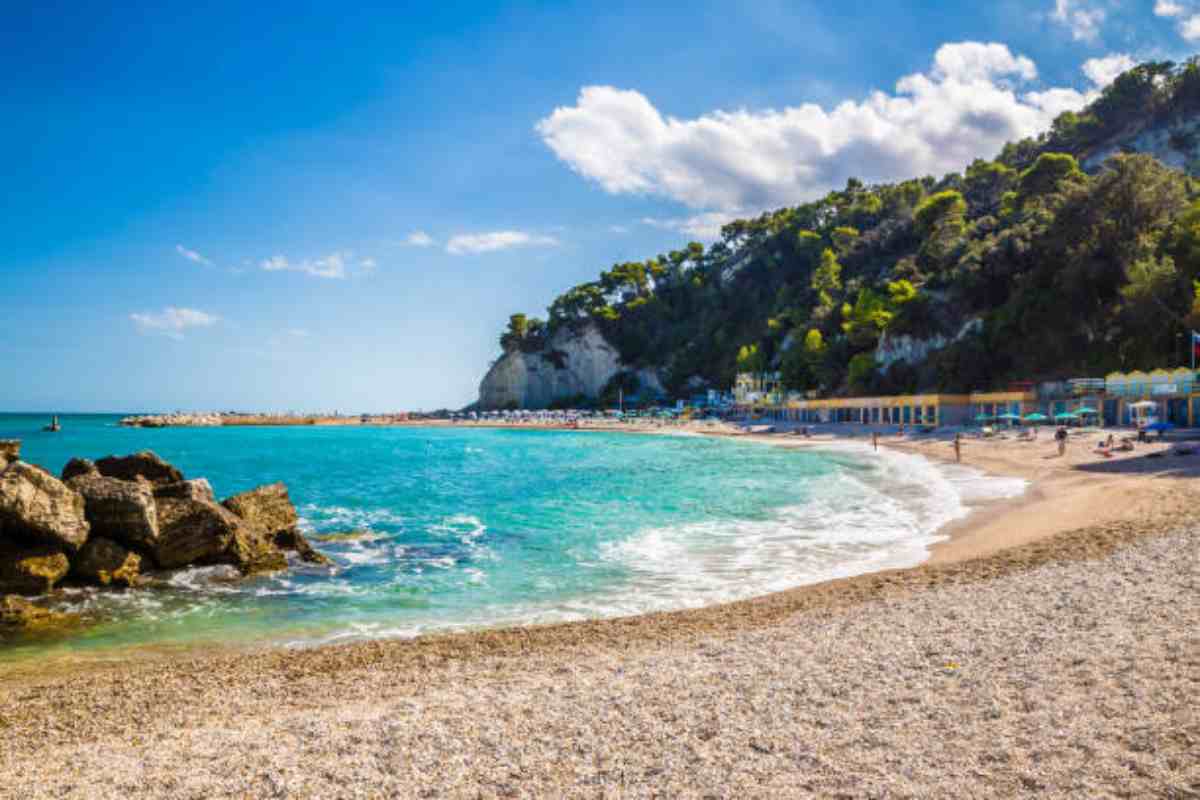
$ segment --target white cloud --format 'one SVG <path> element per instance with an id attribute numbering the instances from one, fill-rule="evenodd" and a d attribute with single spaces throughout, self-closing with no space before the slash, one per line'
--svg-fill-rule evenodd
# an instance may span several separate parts
<path id="1" fill-rule="evenodd" d="M 260 267 L 266 271 L 292 271 L 304 273 L 316 277 L 330 279 L 342 279 L 346 277 L 347 271 L 347 263 L 353 255 L 347 251 L 333 253 L 321 258 L 292 263 L 285 256 L 275 255 L 260 262 Z"/>
<path id="2" fill-rule="evenodd" d="M 405 244 L 418 247 L 428 247 L 436 244 L 435 240 L 425 232 L 420 229 L 409 234 L 405 240 Z"/>
<path id="3" fill-rule="evenodd" d="M 465 234 L 452 237 L 446 245 L 446 252 L 453 255 L 476 254 L 496 251 L 518 247 L 539 246 L 555 246 L 560 243 L 555 237 L 531 234 L 519 231 L 496 231 L 478 234 Z"/>
<path id="4" fill-rule="evenodd" d="M 1115 53 L 1103 57 L 1088 59 L 1082 66 L 1083 72 L 1096 87 L 1101 89 L 1108 85 L 1121 74 L 1137 64 L 1134 58 L 1125 53 Z"/>
<path id="5" fill-rule="evenodd" d="M 295 338 L 307 338 L 311 335 L 308 330 L 300 328 L 290 328 L 285 330 L 285 333 L 289 336 Z"/>
<path id="6" fill-rule="evenodd" d="M 614 225 L 616 224 L 608 226 L 608 231 L 611 233 L 622 235 L 630 233 L 630 227 L 623 225 Z"/>
<path id="7" fill-rule="evenodd" d="M 359 274 L 364 275 L 368 275 L 374 272 L 377 268 L 378 264 L 376 259 L 369 257 L 359 260 Z"/>
<path id="8" fill-rule="evenodd" d="M 1106 10 L 1090 3 L 1086 0 L 1055 0 L 1054 10 L 1051 14 L 1051 18 L 1069 28 L 1074 40 L 1092 42 L 1098 40 L 1100 28 L 1107 16 Z"/>
<path id="9" fill-rule="evenodd" d="M 133 313 L 128 316 L 142 333 L 161 333 L 173 339 L 182 339 L 185 331 L 190 328 L 208 327 L 217 323 L 220 318 L 202 311 L 187 308 L 167 307 L 160 312 Z"/>
<path id="10" fill-rule="evenodd" d="M 1194 42 L 1200 39 L 1200 14 L 1193 14 L 1179 23 L 1178 30 L 1180 35 L 1188 42 Z"/>
<path id="11" fill-rule="evenodd" d="M 677 218 L 659 218 L 645 217 L 640 220 L 643 224 L 663 229 L 675 231 L 703 240 L 711 241 L 719 238 L 721 227 L 737 218 L 740 214 L 727 212 L 705 212 L 687 217 Z"/>
<path id="12" fill-rule="evenodd" d="M 714 111 L 689 120 L 665 116 L 640 92 L 607 86 L 583 87 L 574 106 L 558 107 L 535 128 L 559 159 L 612 194 L 650 194 L 666 197 L 698 210 L 750 213 L 812 199 L 856 177 L 873 182 L 960 170 L 976 157 L 994 157 L 1005 143 L 1045 130 L 1058 112 L 1082 107 L 1092 95 L 1064 87 L 1022 93 L 1017 87 L 1037 76 L 1035 63 L 1000 44 L 967 42 L 943 45 L 937 52 L 930 71 L 900 78 L 893 94 L 876 91 L 860 102 L 846 101 L 829 110 L 812 103 L 783 109 Z M 685 220 L 679 227 L 704 228 L 703 221 Z"/>
<path id="13" fill-rule="evenodd" d="M 175 251 L 188 260 L 207 266 L 213 266 L 213 262 L 196 251 L 187 248 L 181 244 L 176 244 Z"/>
<path id="14" fill-rule="evenodd" d="M 1157 0 L 1153 9 L 1153 13 L 1157 16 L 1167 18 L 1174 18 L 1183 16 L 1185 12 L 1185 8 L 1180 4 L 1171 0 Z"/>

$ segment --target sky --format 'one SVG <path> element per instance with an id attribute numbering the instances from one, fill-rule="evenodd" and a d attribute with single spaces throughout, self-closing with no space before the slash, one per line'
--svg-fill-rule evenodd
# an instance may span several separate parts
<path id="1" fill-rule="evenodd" d="M 1200 0 L 1000 0 L 990 3 L 609 1 L 601 3 L 275 4 L 6 4 L 0 34 L 0 150 L 6 191 L 0 194 L 3 410 L 119 412 L 228 409 L 362 412 L 463 406 L 473 400 L 510 313 L 540 315 L 557 294 L 613 265 L 715 238 L 723 221 L 813 199 L 855 177 L 871 182 L 958 171 L 976 157 L 993 158 L 1005 141 L 1038 133 L 1061 111 L 1080 107 L 1125 67 L 1151 59 L 1184 60 L 1200 49 Z"/>

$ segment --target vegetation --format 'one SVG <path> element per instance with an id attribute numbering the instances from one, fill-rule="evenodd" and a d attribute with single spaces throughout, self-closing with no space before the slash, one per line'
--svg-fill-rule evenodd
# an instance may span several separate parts
<path id="1" fill-rule="evenodd" d="M 618 263 L 591 282 L 571 288 L 551 304 L 546 322 L 515 314 L 501 340 L 502 347 L 545 352 L 557 332 L 595 324 L 631 368 L 656 367 L 672 394 L 701 382 L 726 388 L 737 371 L 778 369 L 787 388 L 845 394 L 997 386 L 1014 379 L 1039 379 L 1181 363 L 1186 357 L 1186 329 L 1200 326 L 1200 189 L 1188 176 L 1145 155 L 1117 153 L 1088 175 L 1080 161 L 1108 146 L 1113 137 L 1149 120 L 1173 121 L 1200 113 L 1200 71 L 1195 60 L 1182 65 L 1144 64 L 1122 75 L 1086 110 L 1061 115 L 1046 135 L 1007 145 L 995 161 L 977 160 L 962 173 L 870 186 L 856 180 L 818 200 L 730 223 L 710 248 L 697 243 L 639 262 Z M 877 363 L 881 341 L 902 336 L 950 341 L 921 364 Z M 1190 136 L 1182 132 L 1171 141 L 1190 148 Z"/>

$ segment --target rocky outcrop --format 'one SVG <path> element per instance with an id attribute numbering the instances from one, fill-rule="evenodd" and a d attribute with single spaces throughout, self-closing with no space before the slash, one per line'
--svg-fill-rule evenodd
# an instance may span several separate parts
<path id="1" fill-rule="evenodd" d="M 0 545 L 0 593 L 12 593 L 26 595 L 38 595 L 50 592 L 67 574 L 70 568 L 69 560 L 63 551 L 48 545 L 28 545 L 4 540 Z"/>
<path id="2" fill-rule="evenodd" d="M 242 525 L 238 517 L 214 502 L 179 498 L 161 498 L 156 501 L 159 536 L 154 549 L 154 560 L 163 568 L 176 568 L 194 564 L 234 563 L 236 559 L 233 550 L 235 539 Z"/>
<path id="3" fill-rule="evenodd" d="M 0 440 L 0 470 L 2 470 L 10 463 L 17 462 L 20 458 L 21 442 L 18 440 Z"/>
<path id="4" fill-rule="evenodd" d="M 588 398 L 597 398 L 614 376 L 627 369 L 621 362 L 617 350 L 605 340 L 597 327 L 590 325 L 577 332 L 563 328 L 553 336 L 543 351 L 529 354 L 518 349 L 509 350 L 493 364 L 481 382 L 477 407 L 483 410 L 512 408 L 541 409 L 559 401 L 582 395 Z M 655 389 L 661 389 L 657 376 L 638 373 L 643 385 L 652 384 Z"/>
<path id="5" fill-rule="evenodd" d="M 75 626 L 80 620 L 78 615 L 62 613 L 45 608 L 15 595 L 0 596 L 0 632 L 17 633 L 45 632 Z"/>
<path id="6" fill-rule="evenodd" d="M 133 586 L 137 584 L 142 564 L 141 556 L 128 550 L 113 540 L 94 535 L 81 549 L 73 566 L 73 575 L 82 580 L 104 586 L 114 585 Z"/>
<path id="7" fill-rule="evenodd" d="M 8 466 L 0 476 L 0 536 L 8 540 L 40 542 L 59 547 L 68 552 L 75 552 L 85 542 L 89 532 L 83 497 L 53 476 L 41 469 L 22 462 L 16 462 Z"/>
<path id="8" fill-rule="evenodd" d="M 899 362 L 905 362 L 911 365 L 921 364 L 934 352 L 940 350 L 972 333 L 979 332 L 982 328 L 982 319 L 975 318 L 965 322 L 954 337 L 947 337 L 939 334 L 926 338 L 919 338 L 908 335 L 890 336 L 885 332 L 878 343 L 875 354 L 875 360 L 880 371 L 885 370 L 893 364 Z"/>
<path id="9" fill-rule="evenodd" d="M 115 478 L 126 481 L 134 481 L 140 476 L 156 486 L 183 481 L 183 475 L 178 469 L 163 460 L 152 451 L 142 451 L 125 457 L 109 456 L 96 461 L 96 467 L 103 476 Z"/>
<path id="10" fill-rule="evenodd" d="M 211 502 L 215 502 L 215 496 L 211 485 L 207 479 L 199 478 L 170 483 L 158 486 L 153 489 L 153 497 L 161 498 L 186 499 Z"/>
<path id="11" fill-rule="evenodd" d="M 277 548 L 296 552 L 304 562 L 322 565 L 331 565 L 332 561 L 314 549 L 299 530 L 299 518 L 291 501 L 286 487 L 282 482 L 259 487 L 224 500 L 223 505 L 237 515 L 255 532 L 268 540 Z"/>
<path id="12" fill-rule="evenodd" d="M 85 513 L 93 535 L 116 540 L 130 547 L 153 550 L 158 539 L 159 533 L 154 496 L 150 484 L 144 480 L 128 481 L 96 474 L 84 474 L 68 479 L 67 485 L 82 495 L 85 505 Z"/>
<path id="13" fill-rule="evenodd" d="M 92 475 L 99 476 L 100 474 L 94 463 L 88 459 L 82 458 L 71 458 L 64 467 L 61 476 L 61 481 L 68 482 L 73 478 Z"/>

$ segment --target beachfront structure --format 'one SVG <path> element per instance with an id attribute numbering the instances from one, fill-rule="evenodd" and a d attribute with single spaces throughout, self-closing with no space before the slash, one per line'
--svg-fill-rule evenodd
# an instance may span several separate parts
<path id="1" fill-rule="evenodd" d="M 970 404 L 968 395 L 935 394 L 871 397 L 808 399 L 798 394 L 792 394 L 785 405 L 769 408 L 762 413 L 766 418 L 812 424 L 829 423 L 868 425 L 963 425 L 969 420 Z"/>
<path id="2" fill-rule="evenodd" d="M 1023 417 L 1038 410 L 1036 393 L 1031 390 L 1011 390 L 1007 391 L 983 392 L 972 392 L 969 396 L 970 410 L 969 419 L 973 421 L 983 419 L 1000 419 L 1006 416 Z"/>
<path id="3" fill-rule="evenodd" d="M 782 405 L 784 399 L 780 372 L 743 372 L 736 375 L 734 390 L 734 402 L 736 406 L 748 408 L 762 406 L 777 406 Z"/>
<path id="4" fill-rule="evenodd" d="M 1149 372 L 1135 371 L 1127 373 L 1114 372 L 1106 376 L 1104 391 L 1104 419 L 1107 424 L 1132 425 L 1131 405 L 1138 402 L 1152 401 L 1158 404 L 1158 414 L 1150 414 L 1161 421 L 1189 427 L 1200 425 L 1200 382 L 1196 378 L 1197 373 L 1189 369 L 1182 368 L 1173 370 L 1160 369 Z"/>

